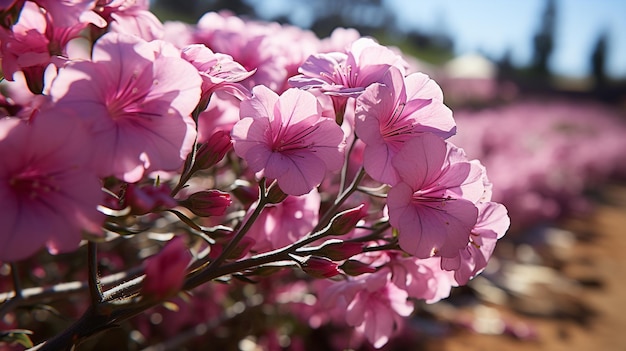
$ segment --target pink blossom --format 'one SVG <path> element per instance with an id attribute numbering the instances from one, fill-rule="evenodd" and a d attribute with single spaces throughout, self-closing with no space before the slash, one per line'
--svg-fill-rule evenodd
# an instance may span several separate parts
<path id="1" fill-rule="evenodd" d="M 289 196 L 282 202 L 267 207 L 253 224 L 248 233 L 248 236 L 256 240 L 255 251 L 263 252 L 282 247 L 291 244 L 306 235 L 317 224 L 319 215 L 320 197 L 319 193 L 315 189 L 309 193 L 301 196 Z M 249 211 L 253 211 L 252 207 Z"/>
<path id="2" fill-rule="evenodd" d="M 290 45 L 286 43 L 273 40 L 282 27 L 276 23 L 258 23 L 250 21 L 245 21 L 225 11 L 220 13 L 210 12 L 205 14 L 199 19 L 194 42 L 204 44 L 213 51 L 229 55 L 249 71 L 256 70 L 255 74 L 242 83 L 250 89 L 256 85 L 263 85 L 275 91 L 279 91 L 285 84 L 287 77 L 287 61 L 284 55 L 285 50 L 282 50 L 281 45 Z"/>
<path id="3" fill-rule="evenodd" d="M 393 185 L 400 180 L 397 172 L 391 163 L 393 158 L 402 147 L 404 143 L 415 135 L 426 132 L 430 132 L 443 138 L 447 138 L 453 135 L 456 131 L 455 123 L 450 109 L 443 104 L 443 95 L 438 85 L 427 76 L 421 73 L 414 73 L 405 78 L 397 68 L 391 67 L 379 83 L 371 84 L 356 101 L 356 111 L 355 132 L 366 145 L 364 152 L 364 168 L 374 180 Z"/>
<path id="4" fill-rule="evenodd" d="M 199 101 L 201 80 L 195 68 L 180 57 L 177 49 L 163 42 L 155 41 L 148 43 L 134 36 L 111 33 L 102 37 L 96 42 L 93 52 L 93 62 L 75 62 L 60 71 L 52 85 L 50 94 L 57 105 L 73 109 L 82 115 L 88 122 L 98 151 L 93 161 L 102 176 L 114 175 L 128 182 L 136 182 L 148 171 L 162 170 L 167 171 L 175 170 L 182 165 L 194 142 L 196 125 L 190 115 Z"/>
<path id="5" fill-rule="evenodd" d="M 37 118 L 27 123 L 17 118 L 0 118 L 0 152 L 3 156 L 0 165 L 0 225 L 0 261 L 16 261 L 29 257 L 45 245 L 51 253 L 69 252 L 78 248 L 83 230 L 98 234 L 104 217 L 96 208 L 104 197 L 99 179 L 87 165 L 91 157 L 92 140 L 84 130 L 78 118 L 74 118 L 70 111 L 48 110 L 40 113 Z"/>
<path id="6" fill-rule="evenodd" d="M 250 169 L 255 172 L 262 172 L 265 177 L 277 180 L 280 187 L 286 194 L 297 195 L 306 194 L 321 183 L 327 171 L 333 171 L 339 169 L 343 163 L 344 135 L 340 127 L 332 120 L 319 116 L 321 108 L 312 94 L 298 89 L 289 89 L 280 96 L 263 86 L 258 86 L 253 89 L 253 98 L 241 102 L 241 119 L 233 128 L 232 134 L 235 152 L 247 162 Z"/>
<path id="7" fill-rule="evenodd" d="M 475 203 L 481 199 L 485 190 L 482 174 L 483 169 L 476 164 L 468 161 L 463 151 L 433 134 L 425 133 L 409 140 L 393 159 L 392 163 L 402 180 L 389 190 L 387 201 L 391 225 L 399 230 L 399 243 L 401 248 L 408 253 L 419 258 L 427 258 L 435 255 L 451 258 L 457 256 L 460 249 L 466 247 L 470 239 L 470 232 L 476 223 L 478 212 Z"/>
<path id="8" fill-rule="evenodd" d="M 453 258 L 441 258 L 441 268 L 448 270 L 453 270 L 455 279 L 458 284 L 463 285 L 482 271 L 486 266 L 495 248 L 497 240 L 503 237 L 510 225 L 510 220 L 507 214 L 506 208 L 500 204 L 492 202 L 486 203 L 478 203 L 477 207 L 479 211 L 477 222 L 471 232 L 470 241 L 467 246 L 460 251 L 458 256 Z"/>
<path id="9" fill-rule="evenodd" d="M 8 80 L 12 81 L 15 73 L 19 71 L 23 71 L 30 88 L 33 93 L 41 93 L 43 86 L 43 76 L 45 68 L 50 62 L 51 57 L 48 47 L 50 40 L 46 35 L 47 25 L 46 18 L 40 11 L 38 6 L 34 3 L 29 1 L 25 3 L 17 23 L 9 30 L 0 27 L 0 36 L 2 64 L 2 69 L 4 76 Z"/>
<path id="10" fill-rule="evenodd" d="M 84 29 L 88 23 L 92 23 L 100 27 L 107 25 L 93 10 L 95 6 L 95 0 L 74 0 L 70 1 L 48 0 L 35 0 L 35 2 L 45 10 L 55 27 L 67 27 L 82 26 Z"/>
<path id="11" fill-rule="evenodd" d="M 180 237 L 175 237 L 158 253 L 145 261 L 145 277 L 142 287 L 142 293 L 153 298 L 158 299 L 166 298 L 174 294 L 180 290 L 183 284 L 187 267 L 191 260 L 191 256 L 188 251 L 182 238 Z"/>
<path id="12" fill-rule="evenodd" d="M 394 257 L 389 266 L 393 273 L 392 280 L 398 287 L 407 292 L 409 297 L 423 300 L 427 303 L 434 303 L 449 296 L 452 288 L 459 285 L 454 278 L 454 272 L 446 271 L 441 268 L 441 257 L 433 257 L 425 259 L 420 259 L 412 257 Z"/>
<path id="13" fill-rule="evenodd" d="M 254 74 L 254 71 L 248 71 L 230 56 L 225 54 L 215 53 L 204 45 L 200 44 L 194 44 L 184 48 L 182 52 L 182 57 L 196 67 L 203 81 L 202 86 L 202 101 L 208 104 L 208 101 L 212 93 L 217 90 L 224 90 L 241 99 L 251 96 L 249 92 L 243 85 L 237 83 L 244 80 Z"/>
<path id="14" fill-rule="evenodd" d="M 345 311 L 345 318 L 347 323 L 363 333 L 374 347 L 379 348 L 385 345 L 398 327 L 403 323 L 402 317 L 408 317 L 413 311 L 413 304 L 407 300 L 408 294 L 399 288 L 390 281 L 391 273 L 387 268 L 375 273 L 362 275 L 349 281 L 336 283 L 328 287 L 322 292 L 320 299 L 326 307 Z"/>
<path id="15" fill-rule="evenodd" d="M 149 4 L 149 0 L 97 0 L 96 11 L 104 20 L 108 25 L 109 32 L 121 33 L 134 35 L 148 41 L 164 38 L 165 34 L 164 26 L 156 16 L 148 10 Z"/>
<path id="16" fill-rule="evenodd" d="M 290 85 L 304 89 L 318 88 L 331 95 L 339 95 L 347 97 L 357 97 L 369 85 L 379 81 L 390 67 L 394 66 L 404 72 L 405 63 L 403 59 L 392 51 L 369 38 L 361 38 L 353 42 L 347 53 L 339 52 L 316 54 L 309 56 L 299 69 L 300 74 L 289 79 Z"/>

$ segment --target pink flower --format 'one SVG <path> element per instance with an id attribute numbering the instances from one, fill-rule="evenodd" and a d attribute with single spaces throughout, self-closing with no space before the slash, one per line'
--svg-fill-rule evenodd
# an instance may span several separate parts
<path id="1" fill-rule="evenodd" d="M 70 111 L 42 111 L 31 123 L 15 118 L 0 118 L 0 152 L 3 156 L 0 165 L 0 219 L 0 261 L 16 261 L 29 257 L 45 245 L 51 253 L 69 252 L 78 248 L 81 238 L 81 231 L 85 230 L 97 234 L 105 217 L 96 209 L 100 202 L 104 198 L 99 180 L 90 168 L 86 167 L 90 161 L 92 141 L 77 118 L 73 118 Z"/>
<path id="2" fill-rule="evenodd" d="M 401 180 L 389 190 L 387 201 L 391 226 L 399 230 L 399 243 L 401 248 L 408 253 L 419 258 L 427 258 L 435 255 L 450 258 L 458 255 L 459 250 L 467 246 L 472 228 L 476 223 L 478 212 L 475 203 L 482 198 L 485 188 L 483 181 L 483 168 L 467 160 L 463 151 L 433 134 L 425 133 L 408 140 L 392 161 Z"/>
<path id="3" fill-rule="evenodd" d="M 258 86 L 253 89 L 254 97 L 241 103 L 241 120 L 233 127 L 232 134 L 235 152 L 247 162 L 250 169 L 255 172 L 262 172 L 265 177 L 277 180 L 280 187 L 285 193 L 292 195 L 306 194 L 321 183 L 327 171 L 333 171 L 339 169 L 343 163 L 344 133 L 333 120 L 319 116 L 321 108 L 312 94 L 298 89 L 289 89 L 279 97 L 276 93 L 263 86 Z"/>
<path id="4" fill-rule="evenodd" d="M 331 95 L 339 95 L 347 97 L 357 97 L 369 85 L 379 81 L 390 67 L 394 66 L 404 72 L 405 62 L 398 54 L 368 38 L 361 38 L 353 42 L 347 53 L 337 52 L 310 55 L 299 69 L 300 74 L 289 79 L 290 85 L 305 89 L 317 88 Z"/>
<path id="5" fill-rule="evenodd" d="M 309 193 L 301 196 L 289 196 L 281 202 L 267 207 L 253 224 L 248 233 L 248 236 L 256 240 L 256 244 L 253 250 L 262 252 L 283 247 L 296 241 L 311 231 L 318 221 L 320 201 L 320 195 L 315 189 Z M 251 208 L 250 212 L 255 209 Z"/>
<path id="6" fill-rule="evenodd" d="M 171 171 L 179 168 L 190 151 L 195 139 L 195 124 L 190 115 L 199 101 L 201 80 L 195 68 L 180 57 L 179 50 L 163 42 L 155 41 L 149 43 L 133 36 L 112 33 L 104 36 L 96 42 L 93 52 L 93 62 L 75 62 L 60 71 L 52 85 L 50 94 L 57 105 L 73 109 L 86 119 L 93 135 L 93 142 L 98 146 L 94 162 L 101 176 L 113 175 L 128 182 L 135 182 L 141 179 L 145 172 L 158 170 Z"/>
<path id="7" fill-rule="evenodd" d="M 256 70 L 255 74 L 242 82 L 249 90 L 256 85 L 263 85 L 275 91 L 279 91 L 285 84 L 287 77 L 287 60 L 281 46 L 287 44 L 274 40 L 282 28 L 276 23 L 258 23 L 251 21 L 245 21 L 226 11 L 220 13 L 210 12 L 205 14 L 199 19 L 194 42 L 204 44 L 213 51 L 229 55 L 249 71 Z"/>
<path id="8" fill-rule="evenodd" d="M 356 109 L 355 132 L 366 145 L 364 152 L 364 168 L 371 177 L 378 181 L 392 185 L 400 180 L 397 172 L 391 163 L 393 158 L 398 152 L 406 141 L 421 133 L 430 132 L 444 138 L 452 136 L 456 131 L 455 123 L 450 109 L 443 104 L 443 95 L 438 85 L 426 75 L 419 73 L 411 74 L 405 78 L 397 68 L 391 67 L 382 79 L 380 84 L 376 83 L 369 86 L 357 100 Z"/>
<path id="9" fill-rule="evenodd" d="M 479 211 L 477 222 L 471 232 L 470 241 L 467 246 L 460 251 L 458 256 L 453 258 L 441 258 L 441 267 L 444 269 L 454 271 L 454 277 L 457 283 L 461 285 L 465 284 L 471 279 L 484 270 L 495 248 L 497 240 L 503 237 L 505 233 L 509 228 L 510 222 L 506 209 L 503 205 L 493 202 L 486 203 L 478 203 L 477 207 Z"/>
<path id="10" fill-rule="evenodd" d="M 100 27 L 106 26 L 106 24 L 103 19 L 98 16 L 93 10 L 95 6 L 95 0 L 74 0 L 70 1 L 48 0 L 35 0 L 35 2 L 45 10 L 55 27 L 73 27 L 79 25 L 84 28 L 89 23 L 93 23 Z"/>
<path id="11" fill-rule="evenodd" d="M 31 91 L 36 94 L 41 93 L 43 86 L 43 76 L 45 68 L 50 62 L 51 57 L 48 47 L 50 41 L 46 35 L 47 25 L 45 16 L 40 12 L 39 8 L 35 3 L 28 1 L 24 5 L 17 23 L 9 30 L 0 27 L 0 36 L 2 64 L 2 71 L 7 80 L 12 81 L 15 73 L 19 71 L 23 71 Z"/>
<path id="12" fill-rule="evenodd" d="M 345 310 L 345 318 L 348 325 L 352 326 L 365 335 L 375 348 L 379 348 L 385 345 L 398 327 L 403 323 L 402 317 L 408 317 L 413 311 L 413 304 L 407 300 L 408 296 L 406 292 L 400 289 L 390 281 L 391 273 L 387 268 L 375 273 L 362 275 L 347 282 L 336 283 L 326 288 L 322 293 L 320 299 L 326 307 Z"/>
<path id="13" fill-rule="evenodd" d="M 202 99 L 207 104 L 212 93 L 217 90 L 225 90 L 229 92 L 240 99 L 243 99 L 250 96 L 248 89 L 238 83 L 254 74 L 254 70 L 248 71 L 230 56 L 225 54 L 215 53 L 204 45 L 200 44 L 194 44 L 183 49 L 182 53 L 182 57 L 196 67 L 203 81 L 202 86 Z"/>
<path id="14" fill-rule="evenodd" d="M 163 299 L 171 296 L 180 290 L 183 284 L 187 267 L 191 260 L 191 256 L 188 251 L 181 237 L 175 237 L 158 253 L 145 261 L 145 277 L 142 287 L 142 294 L 158 299 Z"/>
<path id="15" fill-rule="evenodd" d="M 164 26 L 160 21 L 153 13 L 149 11 L 149 0 L 98 0 L 98 7 L 99 13 L 109 24 L 109 31 L 112 32 L 122 33 L 135 35 L 147 41 L 159 39 L 163 39 L 165 34 Z"/>
<path id="16" fill-rule="evenodd" d="M 441 268 L 441 257 L 433 257 L 425 259 L 419 259 L 412 257 L 396 257 L 391 262 L 389 266 L 393 273 L 392 278 L 393 283 L 403 290 L 407 292 L 409 297 L 423 300 L 427 303 L 434 303 L 450 296 L 451 288 L 459 285 L 454 278 L 454 272 L 446 271 Z"/>

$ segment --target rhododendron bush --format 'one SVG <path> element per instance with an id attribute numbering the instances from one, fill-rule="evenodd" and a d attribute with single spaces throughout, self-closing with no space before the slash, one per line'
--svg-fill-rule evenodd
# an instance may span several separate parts
<path id="1" fill-rule="evenodd" d="M 420 300 L 431 304 L 449 295 L 451 288 L 465 284 L 485 268 L 497 242 L 510 227 L 506 208 L 491 201 L 492 185 L 482 164 L 445 139 L 457 133 L 452 111 L 444 105 L 442 89 L 432 80 L 409 65 L 400 52 L 350 30 L 338 29 L 326 40 L 294 27 L 243 20 L 226 13 L 206 13 L 195 26 L 161 22 L 147 10 L 148 1 L 3 1 L 0 34 L 3 75 L 0 128 L 0 236 L 2 344 L 29 345 L 28 333 L 45 350 L 68 349 L 123 323 L 127 348 L 192 341 L 230 348 L 252 342 L 268 349 L 303 348 L 306 333 L 331 326 L 352 329 L 326 347 L 345 348 L 368 344 L 380 349 L 399 334 Z M 35 308 L 43 303 L 58 304 L 56 311 L 76 322 L 38 331 L 35 318 L 17 307 Z"/>

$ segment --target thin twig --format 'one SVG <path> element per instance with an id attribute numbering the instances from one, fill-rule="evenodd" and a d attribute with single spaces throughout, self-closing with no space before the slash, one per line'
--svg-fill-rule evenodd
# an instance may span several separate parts
<path id="1" fill-rule="evenodd" d="M 23 297 L 22 294 L 22 289 L 18 271 L 17 264 L 13 262 L 11 263 L 10 264 L 11 274 L 13 282 L 13 285 L 15 293 L 15 298 L 20 299 Z"/>
<path id="2" fill-rule="evenodd" d="M 92 306 L 96 306 L 103 301 L 103 297 L 101 284 L 99 278 L 98 269 L 97 248 L 97 244 L 89 240 L 87 245 L 88 255 L 88 283 L 90 294 L 91 302 Z"/>

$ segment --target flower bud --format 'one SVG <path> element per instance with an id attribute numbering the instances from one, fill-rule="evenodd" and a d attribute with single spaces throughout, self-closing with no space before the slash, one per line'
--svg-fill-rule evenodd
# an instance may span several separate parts
<path id="1" fill-rule="evenodd" d="M 232 142 L 229 133 L 222 130 L 218 130 L 209 137 L 207 142 L 202 144 L 197 151 L 194 167 L 195 170 L 207 169 L 213 166 L 223 159 L 227 152 L 232 149 Z"/>
<path id="2" fill-rule="evenodd" d="M 208 190 L 206 191 L 202 191 L 192 194 L 186 200 L 179 201 L 179 205 L 183 206 L 187 208 L 196 215 L 200 217 L 218 216 L 224 214 L 227 208 L 232 202 L 229 193 L 224 192 L 217 190 Z"/>
<path id="3" fill-rule="evenodd" d="M 366 273 L 372 273 L 376 271 L 376 268 L 362 262 L 355 260 L 347 260 L 339 267 L 343 272 L 349 275 L 353 276 L 357 276 Z"/>
<path id="4" fill-rule="evenodd" d="M 141 186 L 141 187 L 136 184 L 127 184 L 124 200 L 124 204 L 131 208 L 130 214 L 137 215 L 143 215 L 154 211 L 160 208 L 174 208 L 178 203 L 170 196 L 171 189 L 165 183 L 158 186 L 149 185 Z"/>
<path id="5" fill-rule="evenodd" d="M 322 246 L 316 253 L 317 255 L 325 257 L 330 259 L 334 261 L 340 261 L 345 260 L 349 258 L 362 252 L 363 250 L 363 244 L 356 242 L 333 242 Z"/>
<path id="6" fill-rule="evenodd" d="M 313 277 L 318 278 L 329 278 L 339 274 L 338 265 L 334 262 L 327 258 L 315 256 L 311 256 L 307 259 L 301 263 L 301 267 L 304 272 Z"/>
<path id="7" fill-rule="evenodd" d="M 185 273 L 191 257 L 181 237 L 175 237 L 158 253 L 145 261 L 145 278 L 142 284 L 142 292 L 145 296 L 149 296 L 158 299 L 163 299 L 173 295 L 181 289 L 185 277 Z"/>
<path id="8" fill-rule="evenodd" d="M 356 226 L 358 222 L 366 216 L 366 211 L 364 210 L 365 204 L 362 204 L 354 208 L 343 211 L 339 213 L 333 217 L 331 226 L 329 232 L 330 235 L 343 235 L 349 233 Z"/>

